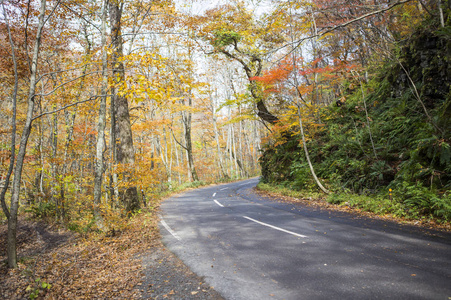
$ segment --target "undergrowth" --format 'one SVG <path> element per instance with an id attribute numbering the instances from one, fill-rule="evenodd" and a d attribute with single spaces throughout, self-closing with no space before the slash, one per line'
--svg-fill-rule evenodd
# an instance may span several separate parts
<path id="1" fill-rule="evenodd" d="M 431 218 L 444 222 L 451 222 L 451 90 L 450 85 L 451 79 L 449 53 L 451 41 L 436 30 L 440 27 L 437 20 L 428 20 L 417 29 L 413 38 L 401 44 L 394 51 L 398 57 L 370 70 L 369 80 L 351 77 L 344 80 L 343 85 L 355 87 L 346 89 L 345 100 L 339 107 L 334 103 L 319 110 L 321 121 L 310 119 L 305 125 L 308 136 L 307 144 L 312 163 L 319 178 L 333 193 L 328 200 L 333 203 L 344 203 L 377 213 L 386 213 L 409 218 Z M 317 191 L 301 143 L 301 136 L 293 134 L 289 140 L 283 143 L 267 144 L 261 157 L 262 177 L 264 182 L 296 190 Z M 389 192 L 391 188 L 393 194 L 390 201 Z M 413 88 L 410 79 L 416 84 Z M 446 28 L 451 28 L 448 21 Z"/>
<path id="2" fill-rule="evenodd" d="M 285 196 L 301 199 L 306 199 L 310 201 L 325 201 L 332 204 L 354 208 L 377 215 L 383 216 L 387 215 L 408 220 L 434 221 L 438 223 L 445 223 L 451 221 L 451 216 L 449 213 L 451 209 L 449 205 L 451 198 L 449 194 L 445 200 L 441 201 L 436 198 L 432 197 L 433 201 L 431 205 L 435 206 L 434 213 L 427 213 L 414 202 L 416 198 L 412 197 L 412 201 L 404 201 L 403 191 L 388 191 L 384 195 L 383 193 L 372 195 L 363 195 L 347 192 L 336 192 L 326 196 L 318 192 L 314 192 L 310 190 L 294 190 L 288 187 L 281 185 L 270 184 L 261 182 L 257 186 L 258 189 L 268 192 L 274 193 Z M 423 199 L 421 196 L 419 199 Z"/>

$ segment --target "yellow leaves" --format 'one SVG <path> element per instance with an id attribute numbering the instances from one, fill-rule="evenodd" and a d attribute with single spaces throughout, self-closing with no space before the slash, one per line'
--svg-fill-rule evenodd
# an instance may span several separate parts
<path id="1" fill-rule="evenodd" d="M 231 124 L 242 122 L 240 121 L 249 120 L 256 120 L 256 119 L 255 115 L 238 115 L 236 116 L 231 118 L 222 125 L 226 125 Z"/>

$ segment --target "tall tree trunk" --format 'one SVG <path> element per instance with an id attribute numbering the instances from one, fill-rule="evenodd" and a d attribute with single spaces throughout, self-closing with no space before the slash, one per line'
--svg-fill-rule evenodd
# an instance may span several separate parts
<path id="1" fill-rule="evenodd" d="M 329 194 L 329 192 L 321 183 L 317 177 L 312 164 L 307 147 L 303 127 L 302 116 L 299 103 L 297 103 L 299 123 L 300 123 L 300 128 L 302 141 L 305 154 L 311 173 L 315 181 L 318 186 L 324 193 Z"/>
<path id="2" fill-rule="evenodd" d="M 113 80 L 115 86 L 113 89 L 112 101 L 114 105 L 115 120 L 114 129 L 116 136 L 115 144 L 117 155 L 117 163 L 127 167 L 129 170 L 122 173 L 122 181 L 127 184 L 133 180 L 131 170 L 135 161 L 135 157 L 128 104 L 126 97 L 118 94 L 118 86 L 122 86 L 122 84 L 125 80 L 125 74 L 124 65 L 121 60 L 123 57 L 123 44 L 121 28 L 121 20 L 123 4 L 121 0 L 110 0 L 109 5 L 109 12 L 111 28 L 111 33 L 113 53 L 112 56 Z M 134 211 L 139 208 L 139 200 L 137 187 L 132 185 L 119 189 L 119 197 L 124 204 L 128 212 Z"/>
<path id="3" fill-rule="evenodd" d="M 177 145 L 174 137 L 172 137 L 175 143 L 174 144 L 174 150 L 176 158 L 177 169 L 180 170 L 180 165 L 181 165 L 180 161 L 179 156 Z M 178 184 L 180 185 L 182 183 L 181 172 L 179 171 L 177 172 L 178 176 Z"/>
<path id="4" fill-rule="evenodd" d="M 171 162 L 169 162 L 168 147 L 169 147 L 167 139 L 166 127 L 163 127 L 163 131 L 164 149 L 162 149 L 162 147 L 157 136 L 156 141 L 156 143 L 159 150 L 160 156 L 166 171 L 167 179 L 168 184 L 170 189 L 172 185 L 172 154 L 171 157 Z M 172 145 L 172 137 L 170 141 Z"/>
<path id="5" fill-rule="evenodd" d="M 17 235 L 17 217 L 19 205 L 20 187 L 23 165 L 26 153 L 26 149 L 31 129 L 34 106 L 34 100 L 37 81 L 37 68 L 42 32 L 44 25 L 44 21 L 46 5 L 46 0 L 41 0 L 41 4 L 38 27 L 31 65 L 31 74 L 29 84 L 29 91 L 27 101 L 28 106 L 27 110 L 26 119 L 21 138 L 17 160 L 12 188 L 11 204 L 10 209 L 10 216 L 8 220 L 7 245 L 8 266 L 14 269 L 17 265 Z"/>
<path id="6" fill-rule="evenodd" d="M 104 169 L 104 159 L 103 154 L 105 147 L 105 138 L 106 116 L 106 97 L 108 83 L 107 72 L 107 57 L 106 34 L 107 1 L 105 0 L 102 7 L 101 41 L 102 47 L 102 76 L 101 97 L 97 130 L 98 130 L 98 134 L 96 148 L 96 158 L 94 184 L 94 205 L 96 206 L 94 212 L 98 227 L 102 228 L 103 224 L 99 210 L 99 206 L 101 202 L 102 186 L 102 181 Z"/>
<path id="7" fill-rule="evenodd" d="M 233 124 L 231 124 L 231 149 L 229 149 L 233 152 L 231 154 L 234 161 L 235 171 L 235 177 L 237 178 L 241 177 L 238 175 L 240 175 L 238 167 L 238 165 L 236 157 L 236 148 L 235 133 Z"/>
<path id="8" fill-rule="evenodd" d="M 233 153 L 232 148 L 232 132 L 231 128 L 232 124 L 229 124 L 227 132 L 228 136 L 227 137 L 227 151 L 229 152 L 230 170 L 230 176 L 233 177 L 234 170 L 233 168 L 234 164 L 234 160 L 232 154 Z M 230 115 L 230 111 L 229 109 L 229 113 Z"/>
<path id="9" fill-rule="evenodd" d="M 56 218 L 59 218 L 61 215 L 61 205 L 58 193 L 57 194 L 58 182 L 58 169 L 57 165 L 58 145 L 58 113 L 56 112 L 52 115 L 51 138 L 52 158 L 50 161 L 52 174 L 51 191 L 52 200 L 55 202 L 56 212 Z M 52 107 L 54 111 L 57 106 L 53 105 Z"/>
<path id="10" fill-rule="evenodd" d="M 2 209 L 5 215 L 9 220 L 10 216 L 10 212 L 6 204 L 5 199 L 6 192 L 8 188 L 10 180 L 14 167 L 15 158 L 16 136 L 17 129 L 16 128 L 17 101 L 18 85 L 18 78 L 17 61 L 15 55 L 15 47 L 13 42 L 7 14 L 4 4 L 3 0 L 1 2 L 8 33 L 9 42 L 11 47 L 11 53 L 14 66 L 14 86 L 12 98 L 12 108 L 13 112 L 12 119 L 11 142 L 11 146 L 10 148 L 11 152 L 10 157 L 10 162 L 9 166 L 5 180 L 4 185 L 0 193 L 0 201 Z"/>
<path id="11" fill-rule="evenodd" d="M 441 27 L 444 28 L 445 26 L 444 15 L 442 7 L 442 1 L 440 0 L 438 0 L 438 5 L 440 21 Z"/>
<path id="12" fill-rule="evenodd" d="M 240 159 L 239 160 L 241 163 L 242 164 L 240 168 L 241 177 L 248 177 L 247 171 L 245 169 L 245 164 L 243 152 L 243 121 L 241 120 L 239 121 L 238 138 L 238 148 L 239 156 L 237 152 L 237 156 L 236 159 Z M 241 109 L 241 105 L 239 105 L 239 112 L 240 116 L 242 112 Z"/>
<path id="13" fill-rule="evenodd" d="M 214 129 L 215 139 L 217 150 L 218 161 L 217 161 L 220 172 L 220 177 L 227 179 L 228 177 L 227 173 L 224 169 L 224 165 L 223 163 L 220 145 L 219 138 L 219 132 L 217 126 L 217 120 L 215 112 L 215 107 L 213 98 L 212 98 L 210 94 L 210 104 Z"/>
<path id="14" fill-rule="evenodd" d="M 315 173 L 313 165 L 310 159 L 309 153 L 306 142 L 305 137 L 303 126 L 301 109 L 301 105 L 300 101 L 296 101 L 295 104 L 297 106 L 299 123 L 302 141 L 305 154 L 312 176 L 315 182 L 318 186 L 324 193 L 329 194 L 329 192 L 321 183 Z M 301 91 L 299 89 L 299 83 L 297 77 L 297 73 L 294 74 L 295 85 L 299 100 L 303 100 Z M 296 73 L 297 67 L 296 63 L 297 59 L 294 47 L 291 54 L 292 59 L 293 69 Z M 290 21 L 290 30 L 291 40 L 293 43 L 294 39 L 293 29 Z M 315 26 L 315 32 L 316 30 L 316 24 Z"/>
<path id="15" fill-rule="evenodd" d="M 116 149 L 116 137 L 114 125 L 116 122 L 114 104 L 111 100 L 110 107 L 110 152 L 109 175 L 109 186 L 111 202 L 111 206 L 112 208 L 117 205 L 116 201 L 117 202 L 119 198 L 119 193 L 117 187 L 117 176 L 114 164 L 117 160 Z M 112 91 L 113 93 L 113 88 Z"/>
<path id="16" fill-rule="evenodd" d="M 199 180 L 194 164 L 193 152 L 192 141 L 192 136 L 191 132 L 192 126 L 192 113 L 188 111 L 184 113 L 183 122 L 184 126 L 185 148 L 187 155 L 188 165 L 189 171 L 191 178 L 194 182 Z M 193 106 L 192 105 L 192 101 L 190 96 L 188 102 L 189 107 Z"/>

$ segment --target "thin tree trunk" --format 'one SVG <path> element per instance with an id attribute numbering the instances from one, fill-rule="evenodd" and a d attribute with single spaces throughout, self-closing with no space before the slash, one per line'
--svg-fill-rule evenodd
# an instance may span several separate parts
<path id="1" fill-rule="evenodd" d="M 303 127 L 301 108 L 301 104 L 299 102 L 295 102 L 296 107 L 297 105 L 299 123 L 300 127 L 302 141 L 305 154 L 312 176 L 314 180 L 318 186 L 324 193 L 328 194 L 329 192 L 321 183 L 317 177 L 312 164 L 310 158 L 305 138 Z M 299 85 L 297 77 L 297 73 L 294 74 L 295 84 L 296 90 L 300 100 L 302 100 L 302 94 L 299 89 Z M 296 65 L 296 55 L 293 48 L 292 57 L 293 70 L 295 73 L 297 68 Z M 294 40 L 293 29 L 290 21 L 290 32 L 292 43 Z M 316 31 L 316 25 L 315 28 Z"/>
<path id="2" fill-rule="evenodd" d="M 239 178 L 241 173 L 238 167 L 237 159 L 236 154 L 236 148 L 235 133 L 233 124 L 231 124 L 231 144 L 232 158 L 234 159 L 235 173 L 236 178 Z"/>
<path id="3" fill-rule="evenodd" d="M 172 172 L 170 163 L 168 161 L 168 144 L 166 134 L 166 130 L 167 129 L 163 128 L 163 136 L 165 144 L 164 147 L 165 145 L 164 151 L 162 148 L 157 138 L 157 141 L 161 159 L 165 168 L 167 177 L 167 181 L 169 185 L 170 189 L 171 188 L 172 182 Z M 172 143 L 172 138 L 171 140 L 171 145 Z"/>
<path id="4" fill-rule="evenodd" d="M 189 110 L 188 112 L 184 112 L 182 117 L 183 121 L 184 128 L 185 148 L 187 155 L 187 162 L 190 176 L 192 180 L 193 181 L 197 181 L 199 180 L 194 164 L 193 152 L 192 141 L 192 136 L 191 132 L 192 128 L 192 114 Z M 188 106 L 191 107 L 192 105 L 192 101 L 191 97 L 188 97 Z"/>
<path id="5" fill-rule="evenodd" d="M 234 169 L 233 171 L 234 160 L 232 154 L 232 135 L 231 124 L 229 124 L 228 129 L 227 146 L 227 148 L 229 153 L 230 169 L 230 176 L 233 177 Z"/>
<path id="6" fill-rule="evenodd" d="M 44 193 L 43 180 L 44 182 L 44 157 L 42 145 L 43 145 L 44 132 L 43 128 L 42 119 L 40 119 L 38 129 L 39 127 L 39 146 L 38 144 L 39 150 L 40 166 L 39 191 L 42 196 Z M 41 114 L 42 112 L 42 106 L 40 102 L 39 103 L 39 110 Z"/>
<path id="7" fill-rule="evenodd" d="M 110 106 L 110 120 L 111 118 L 110 125 L 110 157 L 109 170 L 110 168 L 109 175 L 109 185 L 111 201 L 111 205 L 112 209 L 117 203 L 115 203 L 119 198 L 119 193 L 117 187 L 117 176 L 114 165 L 117 159 L 116 150 L 116 136 L 114 126 L 116 122 L 115 120 L 114 103 L 115 102 L 111 101 Z"/>
<path id="8" fill-rule="evenodd" d="M 316 183 L 324 193 L 328 194 L 330 193 L 321 183 L 317 177 L 310 159 L 309 153 L 308 151 L 304 133 L 302 120 L 302 116 L 299 104 L 297 104 L 299 121 L 300 125 L 301 136 L 302 138 L 303 146 L 307 162 L 308 162 L 311 173 Z"/>
<path id="9" fill-rule="evenodd" d="M 395 58 L 405 73 L 412 87 L 412 91 L 413 91 L 416 98 L 421 105 L 426 116 L 431 124 L 444 136 L 444 132 L 435 122 L 430 115 L 423 101 L 422 100 L 414 82 L 409 73 L 405 68 L 399 59 L 395 56 Z"/>
<path id="10" fill-rule="evenodd" d="M 442 1 L 440 0 L 438 0 L 438 5 L 440 21 L 441 27 L 444 28 L 445 26 L 444 15 L 442 7 Z"/>
<path id="11" fill-rule="evenodd" d="M 372 133 L 370 125 L 370 119 L 368 113 L 365 97 L 364 91 L 362 85 L 361 86 L 362 98 L 363 100 L 366 117 L 366 122 L 368 127 L 369 137 L 370 135 L 370 140 L 372 147 L 373 153 L 375 157 L 375 159 L 378 159 L 376 151 L 375 146 L 373 139 Z"/>
<path id="12" fill-rule="evenodd" d="M 217 118 L 216 120 L 214 101 L 210 95 L 210 103 L 212 114 L 213 123 L 214 129 L 215 139 L 217 147 L 217 151 L 218 161 L 217 161 L 220 172 L 220 177 L 227 178 L 228 178 L 228 176 L 224 169 L 219 139 L 219 134 L 217 126 Z"/>
<path id="13" fill-rule="evenodd" d="M 180 170 L 180 162 L 179 155 L 176 143 L 174 145 L 174 150 L 176 157 L 176 162 L 178 170 Z M 178 180 L 179 186 L 182 182 L 181 175 L 180 171 L 176 172 L 178 173 Z M 175 142 L 176 142 L 174 137 L 172 137 Z"/>
<path id="14" fill-rule="evenodd" d="M 60 212 L 61 204 L 58 198 L 57 188 L 58 184 L 58 170 L 57 166 L 58 142 L 58 118 L 57 113 L 54 113 L 52 117 L 51 136 L 52 144 L 51 142 L 52 154 L 52 158 L 50 161 L 52 174 L 51 191 L 52 200 L 55 202 L 56 212 L 56 218 L 59 218 L 61 216 Z M 53 110 L 55 110 L 57 106 L 53 105 Z"/>
<path id="15" fill-rule="evenodd" d="M 170 152 L 169 167 L 169 176 L 168 180 L 170 184 L 171 187 L 172 183 L 172 170 L 173 158 L 172 151 L 174 144 L 173 140 L 171 136 L 169 136 L 169 140 L 170 150 L 171 150 Z M 168 155 L 168 149 L 166 149 L 166 155 Z M 165 136 L 165 142 L 167 139 L 166 134 Z M 168 158 L 168 156 L 165 157 Z M 167 142 L 166 143 L 167 145 Z"/>
<path id="16" fill-rule="evenodd" d="M 1 2 L 4 14 L 6 26 L 7 26 L 8 36 L 11 49 L 11 53 L 14 66 L 14 86 L 12 98 L 12 108 L 13 112 L 12 119 L 11 142 L 10 150 L 11 150 L 9 167 L 6 175 L 5 182 L 0 194 L 0 200 L 2 209 L 8 220 L 10 217 L 10 213 L 6 204 L 5 199 L 6 192 L 8 188 L 10 180 L 14 167 L 15 157 L 16 135 L 17 130 L 16 127 L 17 101 L 18 84 L 18 80 L 17 61 L 15 55 L 15 47 L 13 42 L 9 25 L 9 21 L 4 4 L 4 1 Z"/>
<path id="17" fill-rule="evenodd" d="M 13 268 L 17 267 L 17 235 L 17 217 L 19 205 L 20 187 L 23 165 L 26 153 L 26 149 L 31 129 L 34 106 L 34 100 L 37 81 L 37 68 L 42 32 L 44 25 L 44 21 L 46 5 L 46 0 L 41 0 L 41 3 L 38 26 L 31 65 L 31 73 L 28 97 L 27 102 L 28 106 L 27 110 L 26 119 L 21 138 L 13 182 L 12 191 L 10 211 L 10 216 L 8 220 L 7 247 L 8 264 L 9 268 Z"/>
<path id="18" fill-rule="evenodd" d="M 102 187 L 102 183 L 104 168 L 104 159 L 103 154 L 105 147 L 105 138 L 106 116 L 106 96 L 108 84 L 107 69 L 107 56 L 106 35 L 107 1 L 105 0 L 103 4 L 102 11 L 101 39 L 102 49 L 102 75 L 101 98 L 99 110 L 98 126 L 97 127 L 98 134 L 96 148 L 96 162 L 95 167 L 94 190 L 94 203 L 95 207 L 94 212 L 97 224 L 100 229 L 104 227 L 102 218 L 99 211 L 99 206 L 101 203 Z"/>
<path id="19" fill-rule="evenodd" d="M 68 160 L 69 152 L 69 148 L 72 141 L 74 126 L 76 113 L 75 109 L 72 113 L 65 111 L 66 136 L 64 149 L 63 164 L 61 172 L 62 176 L 66 176 L 66 173 L 71 160 Z M 64 179 L 65 178 L 61 178 L 60 183 L 60 195 L 62 210 L 63 217 L 65 217 L 66 212 L 65 203 L 65 195 L 66 183 Z"/>
<path id="20" fill-rule="evenodd" d="M 239 122 L 238 142 L 238 144 L 239 157 L 238 154 L 237 155 L 237 160 L 239 158 L 239 160 L 241 163 L 242 164 L 240 172 L 241 177 L 247 177 L 247 173 L 245 170 L 245 163 L 243 159 L 243 144 L 242 140 L 243 132 L 243 122 L 241 119 Z M 240 116 L 242 112 L 241 109 L 241 105 L 239 105 L 239 114 Z"/>

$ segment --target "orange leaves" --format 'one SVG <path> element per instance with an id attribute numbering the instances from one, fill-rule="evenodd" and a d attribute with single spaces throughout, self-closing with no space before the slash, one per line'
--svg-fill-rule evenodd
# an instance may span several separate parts
<path id="1" fill-rule="evenodd" d="M 250 78 L 250 80 L 254 80 L 270 85 L 280 81 L 286 80 L 288 76 L 292 71 L 294 66 L 286 64 L 282 64 L 284 65 L 281 65 L 277 68 L 272 69 L 263 72 L 263 76 L 258 76 Z"/>
<path id="2" fill-rule="evenodd" d="M 265 71 L 264 71 L 262 76 L 256 76 L 249 79 L 252 81 L 256 81 L 262 84 L 263 90 L 266 94 L 272 93 L 276 93 L 280 92 L 281 84 L 283 85 L 283 82 L 287 80 L 291 73 L 293 69 L 293 65 L 288 63 L 281 63 L 278 67 Z"/>

